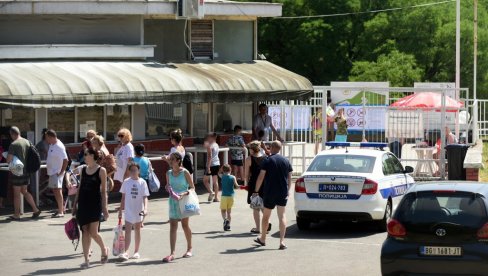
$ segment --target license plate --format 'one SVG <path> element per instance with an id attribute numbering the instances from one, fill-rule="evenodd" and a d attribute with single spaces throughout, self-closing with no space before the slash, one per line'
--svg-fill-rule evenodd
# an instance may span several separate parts
<path id="1" fill-rule="evenodd" d="M 319 192 L 330 192 L 347 193 L 348 191 L 348 185 L 346 184 L 319 184 Z"/>
<path id="2" fill-rule="evenodd" d="M 460 247 L 447 247 L 427 246 L 423 246 L 421 247 L 420 248 L 420 254 L 426 256 L 462 256 L 462 248 Z"/>

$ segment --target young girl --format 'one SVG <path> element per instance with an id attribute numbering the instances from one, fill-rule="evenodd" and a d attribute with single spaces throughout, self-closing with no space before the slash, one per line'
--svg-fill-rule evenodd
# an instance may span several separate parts
<path id="1" fill-rule="evenodd" d="M 134 147 L 135 155 L 137 155 L 133 158 L 133 162 L 134 162 L 138 164 L 140 169 L 140 177 L 146 181 L 146 183 L 148 183 L 149 177 L 149 175 L 152 170 L 151 164 L 150 160 L 146 157 L 144 157 L 145 150 L 145 146 L 143 144 L 139 144 Z"/>
<path id="2" fill-rule="evenodd" d="M 119 255 L 120 260 L 128 260 L 129 258 L 128 251 L 131 240 L 131 234 L 132 226 L 134 226 L 135 234 L 135 246 L 133 259 L 139 259 L 140 257 L 139 250 L 141 238 L 141 225 L 147 213 L 147 209 L 149 192 L 146 181 L 139 177 L 140 173 L 140 166 L 136 163 L 130 163 L 128 167 L 130 178 L 127 178 L 123 183 L 120 192 L 122 193 L 122 197 L 119 212 L 119 218 L 122 218 L 122 211 L 125 210 L 125 252 Z"/>
<path id="3" fill-rule="evenodd" d="M 204 145 L 207 149 L 207 156 L 206 169 L 204 179 L 204 184 L 207 189 L 209 193 L 208 201 L 219 202 L 218 195 L 219 190 L 218 179 L 218 174 L 220 169 L 219 150 L 219 146 L 216 142 L 217 134 L 215 133 L 210 133 L 206 136 Z M 212 187 L 210 187 L 210 176 L 212 179 Z M 211 191 L 213 187 L 213 192 Z"/>
<path id="4" fill-rule="evenodd" d="M 337 126 L 335 141 L 340 142 L 347 142 L 347 137 L 348 133 L 347 128 L 348 127 L 347 123 L 347 119 L 345 116 L 344 112 L 344 108 L 340 108 L 337 113 L 337 114 L 334 120 Z"/>
<path id="5" fill-rule="evenodd" d="M 169 160 L 171 168 L 167 173 L 166 178 L 166 189 L 174 194 L 174 196 L 170 196 L 169 201 L 170 237 L 170 243 L 171 253 L 162 260 L 164 262 L 170 262 L 174 260 L 178 226 L 178 222 L 181 221 L 187 242 L 187 250 L 183 257 L 184 258 L 192 257 L 192 233 L 189 224 L 189 218 L 183 218 L 182 219 L 178 201 L 183 197 L 189 195 L 189 189 L 193 189 L 195 188 L 191 177 L 188 171 L 182 167 L 182 158 L 180 154 L 175 152 L 171 154 Z"/>

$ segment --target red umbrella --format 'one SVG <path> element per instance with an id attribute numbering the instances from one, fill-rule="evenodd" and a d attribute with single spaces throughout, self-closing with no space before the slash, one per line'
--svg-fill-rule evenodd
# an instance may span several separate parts
<path id="1" fill-rule="evenodd" d="M 436 109 L 440 110 L 442 107 L 442 93 L 426 92 L 419 92 L 400 99 L 391 105 L 392 107 L 415 108 L 421 108 Z M 465 105 L 462 102 L 455 100 L 450 97 L 446 95 L 445 97 L 446 111 L 457 111 L 457 109 L 461 108 Z"/>

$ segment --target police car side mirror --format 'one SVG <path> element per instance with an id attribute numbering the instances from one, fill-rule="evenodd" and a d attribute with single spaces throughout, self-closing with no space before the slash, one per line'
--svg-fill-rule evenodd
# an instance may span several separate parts
<path id="1" fill-rule="evenodd" d="M 405 166 L 404 172 L 405 174 L 409 173 L 413 173 L 414 171 L 413 167 L 409 166 Z"/>

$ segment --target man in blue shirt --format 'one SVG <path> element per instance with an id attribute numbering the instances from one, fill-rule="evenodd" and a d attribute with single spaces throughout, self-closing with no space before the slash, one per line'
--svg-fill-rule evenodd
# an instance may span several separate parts
<path id="1" fill-rule="evenodd" d="M 254 241 L 262 246 L 265 246 L 265 242 L 269 220 L 272 211 L 276 206 L 279 221 L 280 235 L 280 244 L 279 249 L 283 250 L 287 248 L 284 243 L 284 239 L 286 231 L 286 221 L 285 210 L 291 185 L 292 167 L 289 161 L 278 153 L 281 151 L 282 144 L 278 141 L 274 141 L 271 146 L 271 156 L 262 162 L 261 167 L 261 171 L 258 177 L 255 190 L 253 196 L 258 195 L 257 191 L 260 189 L 264 179 L 266 179 L 266 184 L 263 188 L 263 196 L 264 208 L 263 212 L 261 237 L 255 239 Z"/>

